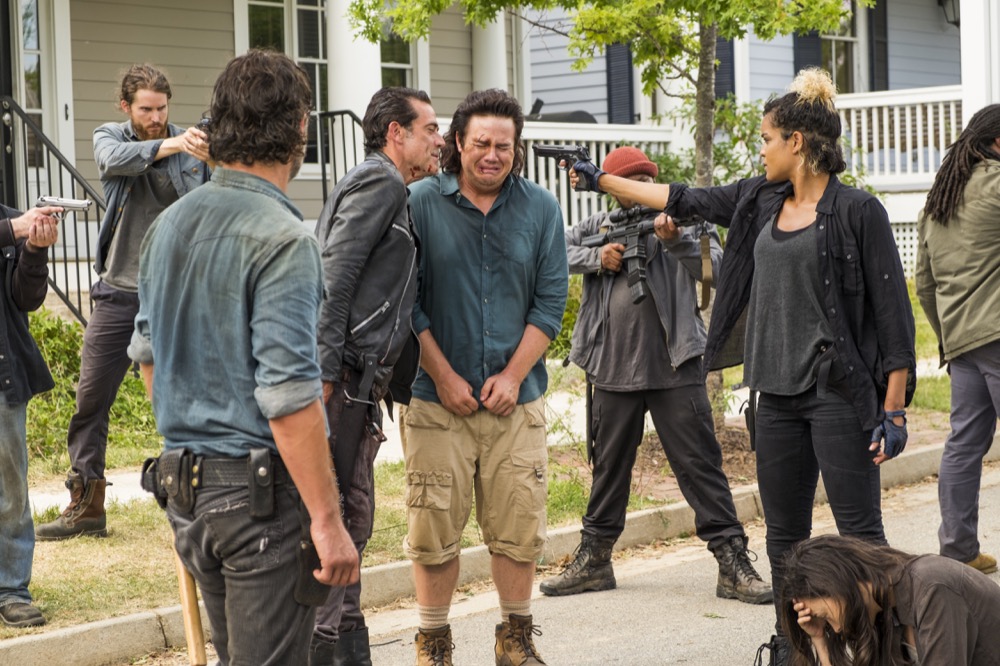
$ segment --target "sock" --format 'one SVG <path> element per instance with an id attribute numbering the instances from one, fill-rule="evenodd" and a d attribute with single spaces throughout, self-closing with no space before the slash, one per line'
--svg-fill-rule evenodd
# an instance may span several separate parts
<path id="1" fill-rule="evenodd" d="M 505 623 L 509 622 L 509 616 L 512 614 L 520 616 L 529 616 L 530 612 L 531 600 L 529 599 L 521 601 L 510 601 L 500 600 L 500 606 L 502 621 Z"/>
<path id="2" fill-rule="evenodd" d="M 428 606 L 418 605 L 419 623 L 419 629 L 426 631 L 438 629 L 447 625 L 450 611 L 450 604 L 442 606 Z"/>

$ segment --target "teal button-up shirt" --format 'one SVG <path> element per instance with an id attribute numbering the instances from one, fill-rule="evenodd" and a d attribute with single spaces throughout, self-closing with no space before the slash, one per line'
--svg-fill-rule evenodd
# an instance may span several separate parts
<path id="1" fill-rule="evenodd" d="M 454 370 L 471 384 L 477 400 L 486 379 L 504 370 L 523 337 L 525 326 L 531 323 L 553 339 L 561 327 L 568 285 L 567 259 L 561 210 L 553 195 L 533 182 L 509 175 L 490 211 L 485 215 L 460 192 L 455 174 L 442 173 L 411 185 L 410 203 L 421 244 L 418 296 L 413 315 L 413 328 L 418 334 L 429 329 Z M 545 394 L 548 375 L 540 358 L 520 387 L 518 404 L 529 402 Z M 413 388 L 414 397 L 440 403 L 432 379 L 421 369 Z"/>

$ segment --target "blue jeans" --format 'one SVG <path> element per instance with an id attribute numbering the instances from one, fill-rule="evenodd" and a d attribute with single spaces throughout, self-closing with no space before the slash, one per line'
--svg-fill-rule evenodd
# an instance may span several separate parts
<path id="1" fill-rule="evenodd" d="M 21 602 L 31 603 L 31 597 L 28 590 L 31 575 L 35 538 L 27 485 L 26 416 L 26 404 L 9 405 L 4 395 L 0 392 L 0 606 Z"/>
<path id="2" fill-rule="evenodd" d="M 776 605 L 780 610 L 785 555 L 795 544 L 810 537 L 815 493 L 820 473 L 839 533 L 886 545 L 880 505 L 880 470 L 873 462 L 875 453 L 869 451 L 871 431 L 862 428 L 854 406 L 833 391 L 828 391 L 825 398 L 819 398 L 814 387 L 798 395 L 786 396 L 761 393 L 757 411 L 756 436 L 758 485 L 767 529 L 766 541 Z"/>
<path id="3" fill-rule="evenodd" d="M 186 567 L 198 583 L 212 630 L 213 640 L 222 666 L 279 666 L 308 663 L 309 646 L 314 624 L 315 608 L 298 604 L 293 595 L 299 569 L 297 555 L 302 534 L 298 493 L 290 483 L 275 486 L 275 511 L 270 519 L 253 519 L 249 512 L 249 494 L 247 488 L 208 488 L 198 492 L 193 514 L 182 514 L 168 503 L 167 514 L 175 535 L 175 548 Z"/>

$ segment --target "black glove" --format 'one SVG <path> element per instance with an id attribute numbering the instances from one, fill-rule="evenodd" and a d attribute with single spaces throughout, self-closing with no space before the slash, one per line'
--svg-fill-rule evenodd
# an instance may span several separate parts
<path id="1" fill-rule="evenodd" d="M 884 437 L 884 443 L 881 450 L 887 457 L 892 458 L 898 456 L 905 448 L 908 436 L 906 424 L 905 410 L 885 411 L 884 420 L 873 431 L 871 439 L 873 444 L 881 442 Z M 897 426 L 892 420 L 900 415 L 903 419 L 903 426 Z"/>
<path id="2" fill-rule="evenodd" d="M 597 167 L 593 162 L 581 160 L 575 163 L 572 168 L 577 174 L 579 178 L 575 190 L 578 191 L 590 191 L 599 193 L 603 193 L 599 186 L 598 181 L 601 176 L 606 174 L 606 172 Z"/>

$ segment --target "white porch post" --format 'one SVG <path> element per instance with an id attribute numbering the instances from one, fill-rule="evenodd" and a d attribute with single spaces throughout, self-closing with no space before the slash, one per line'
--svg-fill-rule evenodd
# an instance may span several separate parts
<path id="1" fill-rule="evenodd" d="M 327 0 L 328 88 L 328 109 L 333 110 L 349 109 L 362 118 L 372 96 L 381 86 L 381 63 L 380 46 L 353 35 L 346 17 L 349 4 L 348 0 Z"/>
<path id="2" fill-rule="evenodd" d="M 472 36 L 472 82 L 474 90 L 498 88 L 508 92 L 508 76 L 505 19 L 501 17 L 495 21 L 488 24 L 485 28 L 473 27 Z"/>
<path id="3" fill-rule="evenodd" d="M 965 124 L 973 114 L 988 104 L 1000 102 L 1000 13 L 994 0 L 961 0 L 961 51 L 962 109 Z"/>

